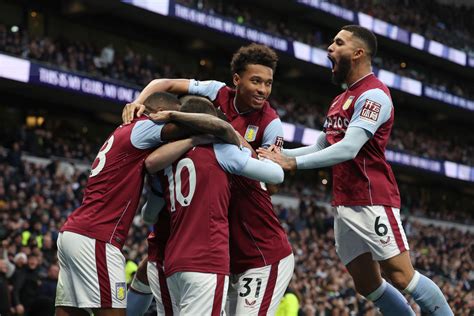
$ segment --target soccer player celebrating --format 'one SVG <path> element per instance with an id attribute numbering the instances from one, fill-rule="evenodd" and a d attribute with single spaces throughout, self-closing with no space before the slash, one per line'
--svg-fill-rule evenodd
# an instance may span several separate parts
<path id="1" fill-rule="evenodd" d="M 164 269 L 170 294 L 172 299 L 174 312 L 178 315 L 222 315 L 228 286 L 229 264 L 229 242 L 228 209 L 230 198 L 230 180 L 227 173 L 250 177 L 256 180 L 275 184 L 283 182 L 283 171 L 278 165 L 268 161 L 265 162 L 252 158 L 250 150 L 246 148 L 242 150 L 235 145 L 219 144 L 195 147 L 191 141 L 183 140 L 160 147 L 145 161 L 148 172 L 155 172 L 164 169 L 159 175 L 168 212 L 171 214 L 171 229 L 165 252 Z M 182 111 L 215 113 L 215 109 L 209 100 L 197 96 L 185 102 L 181 108 Z M 176 161 L 171 165 L 167 166 L 170 161 Z M 153 290 L 153 280 L 149 280 Z M 164 111 L 160 115 L 167 115 Z"/>
<path id="2" fill-rule="evenodd" d="M 56 315 L 89 315 L 82 309 L 92 309 L 95 315 L 125 315 L 126 301 L 125 260 L 120 250 L 123 246 L 137 207 L 143 185 L 145 158 L 166 139 L 176 139 L 176 135 L 190 133 L 186 128 L 176 129 L 176 124 L 156 124 L 146 116 L 133 120 L 131 124 L 121 125 L 111 134 L 102 147 L 92 165 L 91 173 L 85 190 L 82 204 L 68 218 L 61 230 L 58 239 L 58 257 L 60 270 L 56 295 Z M 210 115 L 182 113 L 181 118 L 189 127 L 198 129 L 205 133 L 214 133 L 235 144 L 241 144 L 231 125 Z M 179 102 L 176 96 L 162 92 L 150 95 L 144 102 L 147 110 L 151 115 L 162 110 L 178 109 Z"/>
<path id="3" fill-rule="evenodd" d="M 363 27 L 351 25 L 342 28 L 328 48 L 328 57 L 332 63 L 332 77 L 335 84 L 347 84 L 348 88 L 333 100 L 329 109 L 323 131 L 319 136 L 315 145 L 301 148 L 284 150 L 280 154 L 263 148 L 256 151 L 262 156 L 276 161 L 286 170 L 319 168 L 333 166 L 333 204 L 335 208 L 335 236 L 337 253 L 353 278 L 357 291 L 378 306 L 384 315 L 414 315 L 404 296 L 381 277 L 381 269 L 396 288 L 410 294 L 423 311 L 431 315 L 454 315 L 437 284 L 413 269 L 410 259 L 408 243 L 400 219 L 400 197 L 396 181 L 392 171 L 385 159 L 385 149 L 394 122 L 394 110 L 389 90 L 371 71 L 371 61 L 377 51 L 377 41 L 375 35 Z"/>
<path id="4" fill-rule="evenodd" d="M 230 251 L 231 273 L 227 312 L 231 315 L 253 315 L 264 314 L 273 315 L 292 277 L 294 266 L 294 258 L 284 230 L 275 214 L 266 185 L 257 181 L 237 176 L 233 176 L 229 209 Z M 283 128 L 276 112 L 267 101 L 272 89 L 273 77 L 278 58 L 274 51 L 263 45 L 252 44 L 241 48 L 233 55 L 231 63 L 232 78 L 235 90 L 218 81 L 200 81 L 184 79 L 155 79 L 142 91 L 135 104 L 129 104 L 124 108 L 123 117 L 125 122 L 129 121 L 137 110 L 138 116 L 144 108 L 140 104 L 151 93 L 158 91 L 165 91 L 177 94 L 195 94 L 207 97 L 225 113 L 232 126 L 243 136 L 253 149 L 275 145 L 281 146 L 283 142 Z"/>

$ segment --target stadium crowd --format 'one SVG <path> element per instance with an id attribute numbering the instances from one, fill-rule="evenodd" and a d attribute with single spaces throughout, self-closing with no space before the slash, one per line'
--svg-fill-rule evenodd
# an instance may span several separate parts
<path id="1" fill-rule="evenodd" d="M 411 32 L 421 34 L 430 39 L 435 40 L 452 47 L 464 50 L 474 56 L 474 43 L 472 30 L 474 26 L 472 18 L 474 14 L 474 8 L 461 4 L 457 7 L 452 4 L 443 4 L 436 1 L 427 2 L 422 0 L 382 0 L 360 1 L 338 0 L 330 0 L 329 2 L 341 5 L 343 7 L 368 14 L 374 17 L 401 27 Z"/>
<path id="2" fill-rule="evenodd" d="M 157 61 L 151 53 L 139 54 L 129 47 L 119 48 L 111 44 L 100 47 L 94 43 L 68 39 L 63 37 L 59 38 L 31 38 L 25 30 L 21 29 L 13 32 L 4 25 L 0 24 L 0 50 L 11 54 L 45 62 L 58 66 L 66 70 L 80 71 L 93 75 L 135 84 L 142 86 L 154 78 L 175 76 L 178 71 L 178 77 L 187 77 L 190 73 L 169 64 L 163 60 Z M 235 20 L 240 23 L 252 26 L 273 34 L 300 41 L 326 49 L 328 44 L 332 41 L 333 31 L 326 30 L 307 25 L 302 25 L 279 16 L 272 15 L 266 10 L 261 9 L 256 6 L 251 8 L 240 3 L 229 2 L 224 5 L 222 0 L 209 1 L 179 0 L 182 4 L 220 14 Z M 458 80 L 454 75 L 434 69 L 409 58 L 396 57 L 380 50 L 374 61 L 374 66 L 386 70 L 421 81 L 437 89 L 470 99 L 474 98 L 472 86 L 468 81 Z M 267 17 L 253 20 L 252 16 Z"/>
<path id="3" fill-rule="evenodd" d="M 459 6 L 441 4 L 435 1 L 430 3 L 420 0 L 413 1 L 403 0 L 376 0 L 364 1 L 330 0 L 326 2 L 337 4 L 347 9 L 362 12 L 415 33 L 421 34 L 429 39 L 435 40 L 452 47 L 463 50 L 474 56 L 474 43 L 472 30 L 474 26 L 471 18 L 474 13 L 473 7 Z M 295 23 L 288 18 L 275 22 L 275 18 L 266 9 L 266 14 L 257 8 L 258 4 L 250 8 L 243 3 L 225 1 L 221 0 L 176 0 L 180 4 L 235 18 L 240 22 L 245 22 L 268 32 L 295 39 L 317 46 L 321 45 L 323 37 L 319 31 L 312 33 L 299 31 L 305 28 L 295 29 Z M 256 15 L 260 19 L 253 19 Z"/>
<path id="4" fill-rule="evenodd" d="M 177 2 L 183 5 L 223 16 L 242 24 L 248 25 L 274 35 L 303 42 L 326 50 L 334 35 L 332 30 L 326 30 L 319 26 L 304 24 L 301 19 L 294 20 L 290 17 L 273 12 L 267 10 L 258 6 L 248 6 L 241 2 L 214 0 L 178 0 Z M 392 55 L 380 49 L 373 61 L 374 66 L 380 69 L 385 69 L 400 75 L 418 80 L 442 91 L 450 92 L 462 97 L 469 98 L 474 98 L 472 91 L 472 85 L 464 82 L 459 82 L 458 78 L 447 73 L 441 73 L 432 67 L 426 66 L 412 59 L 400 56 L 396 58 Z M 366 5 L 372 1 L 360 2 Z M 384 6 L 379 2 L 378 7 Z M 251 18 L 256 16 L 260 19 Z M 390 3 L 395 1 L 387 1 Z M 416 11 L 418 15 L 420 11 Z"/>
<path id="5" fill-rule="evenodd" d="M 123 54 L 117 53 L 112 44 L 101 48 L 95 46 L 91 43 L 61 39 L 53 40 L 47 37 L 40 39 L 29 39 L 27 33 L 21 30 L 13 33 L 0 23 L 0 51 L 48 63 L 64 69 L 81 72 L 107 79 L 117 80 L 134 84 L 141 88 L 155 78 L 172 77 L 192 77 L 205 79 L 202 73 L 197 74 L 173 67 L 165 62 L 155 60 L 151 54 L 142 55 L 127 47 Z M 470 140 L 465 137 L 459 137 L 453 134 L 446 134 L 440 135 L 435 128 L 421 129 L 415 133 L 412 127 L 417 125 L 412 123 L 409 130 L 395 126 L 390 144 L 390 148 L 429 158 L 448 160 L 474 166 L 474 149 Z M 78 159 L 84 159 L 91 160 L 96 151 L 90 147 L 91 141 L 83 143 L 81 139 L 83 135 L 76 133 L 65 139 L 61 137 L 53 137 L 53 134 L 66 135 L 57 130 L 39 128 L 34 131 L 23 130 L 23 137 L 36 140 L 23 142 L 23 150 L 31 151 L 43 156 L 55 155 Z M 311 103 L 305 100 L 279 96 L 277 88 L 271 97 L 271 103 L 277 110 L 283 121 L 318 129 L 322 129 L 324 122 L 326 110 L 325 105 Z M 435 86 L 446 91 L 448 84 L 443 83 L 440 79 L 432 79 L 438 82 Z M 463 91 L 459 86 L 451 86 L 452 91 Z M 37 147 L 35 141 L 44 142 L 40 148 L 36 149 L 31 147 Z M 446 78 L 443 76 L 423 76 L 427 78 Z M 394 68 L 399 68 L 398 63 L 392 62 Z M 450 80 L 444 79 L 448 82 L 459 82 L 459 80 Z M 93 141 L 94 146 L 99 146 L 97 142 Z M 457 133 L 465 135 L 470 133 Z"/>
<path id="6" fill-rule="evenodd" d="M 2 244 L 0 255 L 0 313 L 20 315 L 25 311 L 30 315 L 45 315 L 52 311 L 58 272 L 55 242 L 60 228 L 69 214 L 80 204 L 84 187 L 88 178 L 87 172 L 74 168 L 64 168 L 57 159 L 44 166 L 23 159 L 21 150 L 13 152 L 2 147 L 0 151 L 0 237 Z M 348 273 L 337 257 L 334 247 L 331 212 L 323 205 L 330 199 L 329 188 L 314 181 L 309 185 L 290 177 L 282 189 L 283 194 L 288 194 L 299 199 L 299 207 L 293 208 L 277 205 L 276 210 L 287 232 L 294 251 L 297 264 L 290 290 L 300 297 L 301 315 L 376 315 L 373 305 L 356 295 Z M 442 288 L 453 308 L 455 315 L 471 315 L 474 310 L 473 302 L 474 270 L 472 252 L 465 250 L 473 248 L 474 236 L 470 233 L 463 233 L 455 229 L 444 230 L 407 221 L 405 227 L 411 243 L 415 267 L 429 274 Z M 149 228 L 143 225 L 139 216 L 136 216 L 124 249 L 128 263 L 135 266 L 146 251 L 145 239 Z"/>

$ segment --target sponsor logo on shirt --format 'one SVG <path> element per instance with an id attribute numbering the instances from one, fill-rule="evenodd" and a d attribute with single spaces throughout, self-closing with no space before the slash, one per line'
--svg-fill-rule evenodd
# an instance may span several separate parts
<path id="1" fill-rule="evenodd" d="M 362 108 L 362 110 L 360 114 L 361 119 L 362 119 L 370 123 L 374 124 L 377 122 L 381 108 L 380 104 L 374 101 L 367 99 L 364 104 Z"/>
<path id="2" fill-rule="evenodd" d="M 259 127 L 254 125 L 248 125 L 244 138 L 249 142 L 251 142 L 255 140 L 256 139 L 256 135 Z"/>
<path id="3" fill-rule="evenodd" d="M 247 307 L 252 307 L 256 304 L 256 300 L 253 300 L 251 301 L 247 299 L 245 299 L 245 303 Z"/>
<path id="4" fill-rule="evenodd" d="M 338 115 L 334 115 L 332 116 L 328 116 L 325 124 L 327 129 L 342 130 L 346 130 L 350 122 L 348 118 L 342 117 Z"/>
<path id="5" fill-rule="evenodd" d="M 356 97 L 354 96 L 350 96 L 345 102 L 342 107 L 343 110 L 346 110 L 351 106 L 353 99 Z"/>
<path id="6" fill-rule="evenodd" d="M 125 299 L 126 295 L 126 283 L 124 282 L 119 282 L 115 284 L 116 290 L 116 298 L 121 301 Z"/>
<path id="7" fill-rule="evenodd" d="M 381 239 L 379 240 L 382 245 L 382 247 L 385 247 L 389 245 L 390 243 L 390 236 L 386 236 L 388 237 L 384 240 L 385 239 Z"/>
<path id="8" fill-rule="evenodd" d="M 280 149 L 282 148 L 284 144 L 284 140 L 283 137 L 279 136 L 277 136 L 275 142 L 275 146 L 276 146 Z"/>

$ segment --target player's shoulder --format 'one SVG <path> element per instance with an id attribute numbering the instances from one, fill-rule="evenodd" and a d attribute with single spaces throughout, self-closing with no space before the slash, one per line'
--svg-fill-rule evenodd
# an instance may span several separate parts
<path id="1" fill-rule="evenodd" d="M 390 91 L 388 87 L 377 77 L 375 75 L 370 78 L 372 79 L 368 81 L 366 86 L 364 90 L 378 89 L 382 90 L 389 98 L 391 98 Z"/>
<path id="2" fill-rule="evenodd" d="M 271 121 L 274 119 L 279 118 L 278 112 L 272 107 L 268 101 L 265 101 L 264 105 L 262 109 L 262 114 L 264 118 L 270 121 Z"/>
<path id="3" fill-rule="evenodd" d="M 366 90 L 359 96 L 358 101 L 367 100 L 372 100 L 382 104 L 392 105 L 392 101 L 389 93 L 383 89 L 382 88 L 384 87 L 373 87 L 371 88 Z"/>

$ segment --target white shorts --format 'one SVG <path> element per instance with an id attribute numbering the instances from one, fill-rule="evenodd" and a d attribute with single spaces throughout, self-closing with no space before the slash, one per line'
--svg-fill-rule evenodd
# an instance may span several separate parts
<path id="1" fill-rule="evenodd" d="M 185 315 L 190 316 L 203 315 L 216 316 L 223 315 L 225 300 L 227 293 L 229 278 L 227 275 L 193 272 L 177 272 L 167 278 L 167 283 L 173 307 L 173 313 L 176 315 Z"/>
<path id="2" fill-rule="evenodd" d="M 409 247 L 405 233 L 401 223 L 399 209 L 385 206 L 354 206 L 350 207 L 342 206 L 337 206 L 335 210 L 334 223 L 336 251 L 344 265 L 346 265 L 363 253 L 371 252 L 373 260 L 382 261 L 391 258 L 409 249 Z"/>
<path id="3" fill-rule="evenodd" d="M 125 276 L 125 259 L 118 248 L 108 243 L 103 242 L 78 234 L 66 231 L 60 234 L 57 241 L 59 266 L 60 268 L 57 287 L 55 305 L 82 308 L 126 308 L 126 298 L 127 286 Z"/>
<path id="4" fill-rule="evenodd" d="M 147 264 L 147 271 L 148 281 L 152 292 L 156 302 L 157 310 L 157 315 L 172 316 L 173 314 L 173 308 L 171 300 L 169 291 L 166 283 L 166 279 L 164 273 L 163 268 L 158 266 L 155 262 L 150 262 L 150 260 Z"/>
<path id="5" fill-rule="evenodd" d="M 291 254 L 275 264 L 248 270 L 243 273 L 231 275 L 231 279 L 226 306 L 226 315 L 274 315 L 287 288 L 293 275 L 294 269 L 294 256 Z"/>

